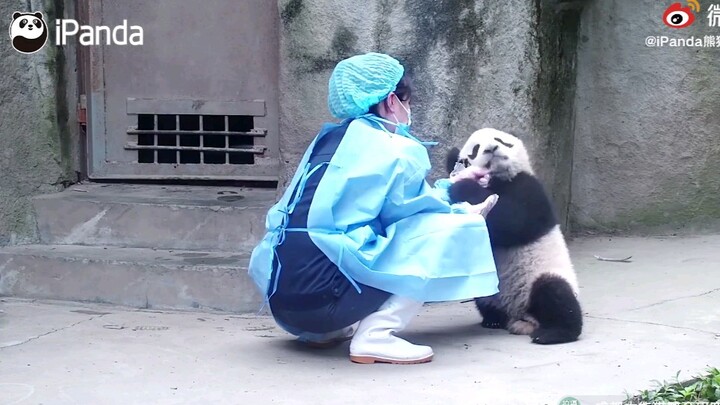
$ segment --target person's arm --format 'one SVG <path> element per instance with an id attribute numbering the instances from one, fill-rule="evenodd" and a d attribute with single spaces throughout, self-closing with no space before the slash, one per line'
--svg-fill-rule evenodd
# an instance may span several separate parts
<path id="1" fill-rule="evenodd" d="M 451 174 L 450 178 L 443 178 L 436 181 L 433 186 L 432 190 L 438 197 L 447 202 L 453 207 L 453 212 L 465 213 L 469 212 L 476 212 L 477 209 L 473 210 L 472 206 L 480 205 L 484 201 L 478 201 L 477 203 L 467 202 L 454 202 L 450 194 L 450 189 L 453 184 L 463 180 L 471 180 L 476 182 L 484 188 L 489 180 L 488 170 L 477 168 L 472 166 L 459 171 L 456 175 Z"/>
<path id="2" fill-rule="evenodd" d="M 449 204 L 451 208 L 451 212 L 456 213 L 468 213 L 469 209 L 471 208 L 471 204 L 467 202 L 453 203 L 450 198 L 449 194 L 449 190 L 453 183 L 449 178 L 444 178 L 436 181 L 430 191 L 435 194 L 437 198 L 442 200 Z"/>
<path id="3" fill-rule="evenodd" d="M 472 204 L 467 202 L 457 203 L 451 203 L 448 193 L 448 189 L 452 183 L 465 179 L 478 179 L 486 172 L 470 167 L 449 179 L 440 179 L 433 188 L 425 179 L 426 171 L 416 168 L 414 175 L 407 178 L 397 178 L 403 184 L 395 184 L 391 189 L 391 193 L 386 197 L 386 201 L 381 212 L 381 219 L 384 224 L 392 223 L 415 214 L 426 213 L 443 213 L 476 214 L 485 215 L 496 201 L 495 199 L 489 199 L 479 204 Z"/>

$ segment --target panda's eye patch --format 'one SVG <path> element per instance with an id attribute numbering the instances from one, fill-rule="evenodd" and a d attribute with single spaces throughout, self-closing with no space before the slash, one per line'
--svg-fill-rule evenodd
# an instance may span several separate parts
<path id="1" fill-rule="evenodd" d="M 35 26 L 39 28 L 41 27 L 41 23 L 40 20 L 36 19 L 33 22 Z"/>
<path id="2" fill-rule="evenodd" d="M 476 144 L 473 148 L 472 152 L 468 157 L 473 160 L 477 158 L 480 147 L 480 145 Z"/>
<path id="3" fill-rule="evenodd" d="M 28 23 L 27 19 L 22 19 L 20 23 L 20 28 L 24 28 L 27 24 Z"/>
<path id="4" fill-rule="evenodd" d="M 500 143 L 509 148 L 511 148 L 515 145 L 508 143 L 507 143 L 503 141 L 499 138 L 497 138 L 497 137 L 493 139 Z"/>

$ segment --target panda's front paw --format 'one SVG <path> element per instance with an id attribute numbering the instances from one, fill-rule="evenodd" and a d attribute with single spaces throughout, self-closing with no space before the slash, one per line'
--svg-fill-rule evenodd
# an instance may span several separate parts
<path id="1" fill-rule="evenodd" d="M 476 180 L 470 179 L 463 179 L 451 185 L 448 191 L 451 202 L 468 202 L 473 205 L 482 203 L 493 194 L 490 190 L 480 185 Z"/>
<path id="2" fill-rule="evenodd" d="M 478 184 L 483 187 L 486 188 L 488 187 L 491 179 L 491 175 L 487 174 L 483 176 L 478 180 Z"/>
<path id="3" fill-rule="evenodd" d="M 483 320 L 481 324 L 482 327 L 490 329 L 504 329 L 505 325 L 501 321 L 488 319 L 489 320 Z"/>
<path id="4" fill-rule="evenodd" d="M 485 299 L 476 299 L 476 305 L 482 317 L 481 327 L 492 329 L 505 329 L 508 322 L 508 317 L 505 311 L 499 308 Z"/>

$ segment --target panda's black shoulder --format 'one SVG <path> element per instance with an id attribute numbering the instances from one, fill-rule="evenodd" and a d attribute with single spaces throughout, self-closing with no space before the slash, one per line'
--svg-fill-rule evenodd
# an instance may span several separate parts
<path id="1" fill-rule="evenodd" d="M 507 198 L 521 202 L 522 206 L 535 218 L 543 218 L 542 222 L 547 226 L 554 225 L 558 223 L 554 207 L 552 202 L 547 193 L 545 188 L 540 180 L 532 174 L 525 172 L 521 172 L 509 181 L 494 182 L 491 180 L 489 187 Z"/>
<path id="2" fill-rule="evenodd" d="M 559 223 L 552 203 L 547 194 L 541 182 L 531 174 L 522 172 L 509 180 L 493 178 L 490 182 L 489 187 L 500 196 L 496 206 L 488 214 L 487 221 L 493 247 L 505 247 L 524 246 L 537 240 L 551 231 Z"/>

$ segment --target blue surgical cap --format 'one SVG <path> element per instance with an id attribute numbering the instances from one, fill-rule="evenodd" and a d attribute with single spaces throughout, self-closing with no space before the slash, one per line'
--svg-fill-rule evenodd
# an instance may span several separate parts
<path id="1" fill-rule="evenodd" d="M 338 63 L 333 72 L 329 81 L 329 89 L 328 104 L 330 111 L 334 117 L 341 119 L 357 117 L 368 112 L 370 107 L 385 99 L 396 87 L 404 73 L 404 67 L 395 59 L 387 55 L 378 53 L 369 53 L 361 55 L 353 56 Z"/>

